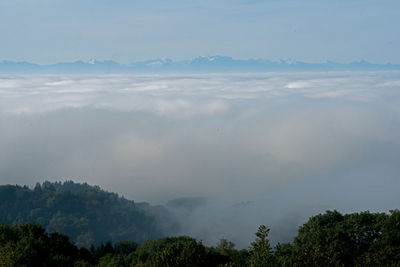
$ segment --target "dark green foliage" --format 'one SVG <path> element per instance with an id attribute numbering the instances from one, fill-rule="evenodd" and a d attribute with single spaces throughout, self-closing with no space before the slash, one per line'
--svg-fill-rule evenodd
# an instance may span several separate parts
<path id="1" fill-rule="evenodd" d="M 295 249 L 293 245 L 291 244 L 277 244 L 275 248 L 274 255 L 274 261 L 275 266 L 287 267 L 291 267 L 298 266 L 296 258 Z"/>
<path id="2" fill-rule="evenodd" d="M 7 266 L 73 266 L 74 262 L 79 259 L 79 251 L 77 247 L 71 243 L 67 237 L 58 233 L 47 235 L 44 230 L 40 225 L 31 223 L 33 224 L 18 225 L 14 226 L 0 225 L 0 266 Z"/>
<path id="3" fill-rule="evenodd" d="M 154 240 L 149 240 L 145 242 L 137 248 L 136 253 L 138 261 L 155 266 L 175 266 L 174 263 L 168 260 L 169 257 L 173 257 L 175 262 L 180 262 L 182 265 L 191 260 L 192 264 L 196 264 L 204 259 L 205 251 L 205 247 L 200 243 L 196 242 L 196 240 L 189 237 L 184 236 L 180 237 L 168 237 L 160 239 Z M 197 254 L 196 260 L 193 253 Z M 159 264 L 163 263 L 163 265 Z"/>
<path id="4" fill-rule="evenodd" d="M 250 266 L 255 267 L 260 267 L 269 266 L 273 265 L 273 256 L 271 252 L 271 247 L 268 238 L 269 233 L 270 229 L 264 225 L 261 225 L 258 230 L 256 234 L 256 239 L 255 241 L 251 243 L 250 254 L 251 254 L 250 261 Z"/>
<path id="5" fill-rule="evenodd" d="M 205 266 L 206 260 L 206 254 L 205 247 L 199 242 L 194 239 L 187 237 L 181 237 L 176 239 L 172 242 L 168 242 L 163 248 L 158 251 L 150 258 L 153 266 L 178 267 L 196 267 Z"/>
<path id="6" fill-rule="evenodd" d="M 391 266 L 395 263 L 400 263 L 400 219 L 399 210 L 392 211 L 390 215 L 382 213 L 373 213 L 366 212 L 343 215 L 336 211 L 330 211 L 313 217 L 299 229 L 299 233 L 294 242 L 294 248 L 296 256 L 296 260 L 300 266 Z"/>
<path id="7" fill-rule="evenodd" d="M 249 251 L 244 249 L 242 250 L 235 250 L 235 243 L 231 242 L 226 239 L 221 239 L 215 248 L 209 249 L 209 256 L 213 256 L 212 262 L 216 264 L 214 265 L 210 264 L 209 266 L 224 266 L 237 267 L 248 266 L 250 255 Z"/>
<path id="8" fill-rule="evenodd" d="M 123 240 L 133 240 L 137 242 L 142 242 L 148 239 L 164 236 L 157 218 L 156 214 L 162 214 L 164 222 L 163 228 L 167 220 L 167 216 L 161 207 L 152 207 L 143 203 L 135 203 L 120 197 L 116 194 L 103 191 L 98 187 L 85 184 L 77 184 L 70 181 L 62 183 L 54 183 L 46 182 L 42 185 L 37 184 L 33 190 L 26 187 L 8 185 L 0 186 L 0 221 L 9 225 L 31 222 L 37 222 L 44 226 L 48 232 L 58 231 L 68 235 L 79 246 L 88 246 L 109 240 L 116 242 Z"/>
<path id="9" fill-rule="evenodd" d="M 400 211 L 396 210 L 389 214 L 379 213 L 374 214 L 367 212 L 343 215 L 336 211 L 330 211 L 310 218 L 308 222 L 299 228 L 299 232 L 293 244 L 279 244 L 272 250 L 268 240 L 269 228 L 261 224 L 257 232 L 255 240 L 251 244 L 250 250 L 236 250 L 233 243 L 225 239 L 220 240 L 216 247 L 205 247 L 201 242 L 186 236 L 164 238 L 146 241 L 140 245 L 130 241 L 122 241 L 115 244 L 108 242 L 95 246 L 91 246 L 89 250 L 85 248 L 78 249 L 67 237 L 59 233 L 47 234 L 41 226 L 34 223 L 11 226 L 0 224 L 0 266 L 68 266 L 85 267 L 94 266 L 149 267 L 164 266 L 168 267 L 201 266 L 213 267 L 270 266 L 381 266 L 400 266 Z"/>
<path id="10" fill-rule="evenodd" d="M 342 214 L 337 211 L 331 211 L 311 217 L 300 229 L 292 244 L 278 244 L 272 249 L 268 239 L 269 228 L 263 225 L 260 226 L 249 249 L 237 250 L 232 242 L 222 238 L 215 247 L 207 247 L 195 239 L 185 236 L 147 239 L 161 234 L 157 225 L 157 218 L 153 216 L 152 209 L 148 204 L 129 201 L 86 184 L 80 185 L 72 182 L 60 183 L 47 183 L 39 184 L 32 190 L 27 187 L 13 186 L 0 186 L 0 219 L 7 224 L 0 224 L 0 266 L 33 266 L 71 266 L 82 267 L 97 266 L 146 267 L 164 266 L 168 267 L 201 266 L 213 267 L 280 266 L 400 266 L 400 210 L 393 210 L 390 214 L 365 212 L 348 214 Z M 19 224 L 27 221 L 34 221 L 42 223 L 44 227 L 36 223 Z M 73 242 L 65 235 L 59 233 L 62 231 L 72 237 Z M 76 246 L 85 244 L 89 249 Z M 156 207 L 157 212 L 162 211 L 162 207 Z"/>

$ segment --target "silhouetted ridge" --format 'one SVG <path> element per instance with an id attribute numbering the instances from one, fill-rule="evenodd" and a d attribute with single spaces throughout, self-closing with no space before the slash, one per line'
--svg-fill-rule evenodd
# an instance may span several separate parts
<path id="1" fill-rule="evenodd" d="M 164 236 L 164 231 L 172 232 L 172 227 L 176 227 L 167 210 L 160 206 L 155 207 L 145 203 L 137 203 L 118 196 L 118 194 L 106 192 L 99 187 L 67 181 L 63 183 L 59 182 L 38 184 L 32 190 L 26 186 L 10 185 L 0 186 L 0 221 L 10 225 L 32 222 L 37 222 L 44 226 L 47 231 L 55 231 L 65 233 L 80 246 L 86 246 L 110 240 L 114 242 L 122 240 L 133 240 L 137 242 L 142 242 L 148 239 Z"/>
<path id="2" fill-rule="evenodd" d="M 274 61 L 263 59 L 236 59 L 226 56 L 202 56 L 191 59 L 178 61 L 174 61 L 170 59 L 156 59 L 133 62 L 129 64 L 122 64 L 109 60 L 102 61 L 92 60 L 85 62 L 80 60 L 72 62 L 63 62 L 46 65 L 42 65 L 26 62 L 0 61 L 0 73 L 81 73 L 144 73 L 163 72 L 170 73 L 181 72 L 194 73 L 223 72 L 255 72 L 278 71 L 350 71 L 355 70 L 359 71 L 364 70 L 400 70 L 400 64 L 378 64 L 372 63 L 362 60 L 357 62 L 341 63 L 331 61 L 314 63 L 310 62 L 304 62 L 293 59 Z"/>

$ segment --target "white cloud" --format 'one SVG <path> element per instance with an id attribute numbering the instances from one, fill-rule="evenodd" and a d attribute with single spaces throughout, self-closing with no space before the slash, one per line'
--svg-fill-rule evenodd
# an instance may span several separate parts
<path id="1" fill-rule="evenodd" d="M 348 73 L 297 73 L 178 75 L 13 76 L 0 76 L 0 175 L 2 183 L 34 184 L 38 180 L 68 178 L 99 185 L 138 201 L 145 200 L 160 204 L 174 197 L 201 196 L 224 199 L 227 203 L 185 219 L 201 222 L 187 232 L 212 242 L 218 233 L 224 233 L 244 246 L 259 223 L 270 223 L 279 226 L 282 218 L 297 208 L 305 217 L 329 208 L 357 208 L 362 209 L 394 207 L 398 204 L 398 183 L 400 144 L 398 134 L 400 130 L 400 76 L 392 72 Z M 229 220 L 232 228 L 210 231 L 202 226 Z M 255 204 L 238 212 L 230 203 L 253 200 Z M 378 187 L 380 194 L 370 194 L 368 189 Z M 250 218 L 247 223 L 241 218 Z M 237 229 L 244 229 L 239 235 Z"/>
<path id="2" fill-rule="evenodd" d="M 227 112 L 230 106 L 240 101 L 251 103 L 272 98 L 302 97 L 315 99 L 334 98 L 358 102 L 366 102 L 381 98 L 386 95 L 400 96 L 398 85 L 400 81 L 399 77 L 390 72 L 386 72 L 367 73 L 301 73 L 252 74 L 190 75 L 105 75 L 83 76 L 76 75 L 64 76 L 47 75 L 37 76 L 0 76 L 0 107 L 2 111 L 14 113 L 23 110 L 31 112 L 44 112 L 74 107 L 94 107 L 105 106 L 119 110 L 140 110 L 169 116 L 178 113 L 194 116 L 201 114 L 206 115 L 212 115 L 216 112 Z M 386 88 L 382 93 L 382 86 Z"/>

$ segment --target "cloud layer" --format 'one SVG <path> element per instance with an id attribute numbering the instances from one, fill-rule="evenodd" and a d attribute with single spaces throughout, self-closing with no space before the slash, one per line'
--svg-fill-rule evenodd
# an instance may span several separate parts
<path id="1" fill-rule="evenodd" d="M 294 73 L 252 74 L 212 74 L 179 76 L 171 75 L 157 75 L 137 76 L 133 75 L 63 76 L 56 75 L 20 76 L 0 76 L 0 93 L 2 110 L 9 113 L 38 113 L 63 109 L 84 107 L 95 108 L 110 108 L 125 111 L 142 111 L 154 113 L 160 115 L 212 115 L 216 112 L 226 112 L 230 105 L 242 101 L 253 102 L 278 98 L 331 99 L 337 98 L 344 101 L 367 102 L 382 100 L 386 98 L 399 97 L 396 90 L 399 86 L 398 72 L 365 72 L 361 73 Z"/>
<path id="2" fill-rule="evenodd" d="M 185 215 L 184 233 L 193 235 L 214 244 L 220 237 L 227 237 L 241 246 L 247 245 L 252 234 L 260 223 L 271 225 L 273 241 L 287 240 L 305 218 L 316 212 L 336 208 L 344 211 L 363 210 L 387 210 L 400 207 L 400 199 L 395 189 L 399 187 L 400 155 L 400 72 L 337 72 L 333 73 L 304 73 L 181 75 L 31 76 L 0 76 L 0 183 L 32 185 L 35 181 L 69 179 L 97 184 L 108 190 L 118 192 L 131 199 L 162 203 L 174 198 L 199 196 L 207 198 L 207 204 Z"/>

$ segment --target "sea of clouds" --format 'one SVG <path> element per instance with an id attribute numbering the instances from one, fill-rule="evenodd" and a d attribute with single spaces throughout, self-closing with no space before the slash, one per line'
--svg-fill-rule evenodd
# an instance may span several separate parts
<path id="1" fill-rule="evenodd" d="M 248 246 L 259 224 L 270 225 L 272 242 L 291 240 L 298 226 L 309 216 L 327 209 L 337 209 L 344 212 L 367 210 L 384 211 L 400 207 L 400 156 L 400 72 L 332 72 L 241 74 L 145 75 L 0 75 L 0 183 L 33 185 L 36 181 L 73 179 L 99 185 L 107 190 L 117 192 L 130 199 L 161 204 L 178 197 L 204 197 L 204 203 L 193 210 L 177 209 L 183 224 L 182 232 L 214 244 L 222 237 L 230 239 L 240 247 Z"/>

